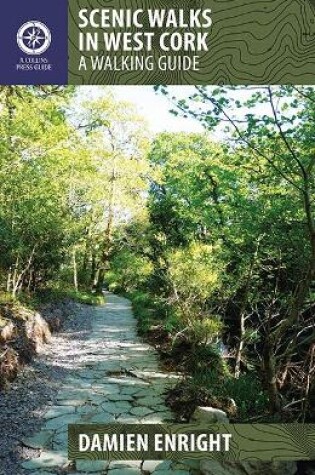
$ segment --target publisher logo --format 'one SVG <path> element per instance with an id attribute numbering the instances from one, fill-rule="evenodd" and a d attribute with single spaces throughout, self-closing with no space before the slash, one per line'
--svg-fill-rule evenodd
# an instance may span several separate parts
<path id="1" fill-rule="evenodd" d="M 21 26 L 18 31 L 17 36 L 17 43 L 19 47 L 22 51 L 28 55 L 40 55 L 44 53 L 49 47 L 51 43 L 51 34 L 49 29 L 44 23 L 37 21 L 28 21 Z"/>

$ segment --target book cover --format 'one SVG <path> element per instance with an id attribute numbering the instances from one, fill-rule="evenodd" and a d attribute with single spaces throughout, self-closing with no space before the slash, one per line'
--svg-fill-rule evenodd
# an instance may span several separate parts
<path id="1" fill-rule="evenodd" d="M 0 406 L 2 435 L 0 439 L 0 474 L 7 475 L 245 475 L 314 475 L 315 469 L 315 1 L 311 0 L 201 0 L 174 2 L 139 0 L 60 0 L 49 2 L 12 0 L 5 6 L 0 34 Z"/>

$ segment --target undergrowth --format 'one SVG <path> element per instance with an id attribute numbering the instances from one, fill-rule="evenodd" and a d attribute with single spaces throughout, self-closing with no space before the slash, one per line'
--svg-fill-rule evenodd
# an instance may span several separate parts
<path id="1" fill-rule="evenodd" d="M 166 345 L 169 357 L 174 360 L 180 370 L 184 369 L 186 376 L 184 380 L 179 383 L 179 387 L 176 391 L 181 395 L 188 392 L 198 406 L 199 395 L 205 392 L 208 396 L 208 403 L 226 410 L 231 420 L 244 421 L 257 418 L 263 418 L 268 415 L 268 397 L 257 376 L 252 372 L 243 373 L 237 380 L 233 375 L 227 360 L 222 357 L 218 347 L 213 344 L 203 344 L 197 345 L 191 342 L 174 338 L 181 329 L 181 325 L 175 312 L 172 308 L 168 308 L 164 302 L 144 292 L 137 291 L 132 293 L 125 294 L 131 301 L 135 315 L 138 320 L 139 333 L 144 336 L 149 335 L 155 328 L 159 328 L 170 335 L 169 342 L 165 338 L 163 352 Z M 181 412 L 183 404 L 179 403 L 177 409 Z M 182 384 L 184 391 L 179 390 Z M 193 400 L 190 405 L 194 405 Z M 175 402 L 175 410 L 177 406 Z"/>

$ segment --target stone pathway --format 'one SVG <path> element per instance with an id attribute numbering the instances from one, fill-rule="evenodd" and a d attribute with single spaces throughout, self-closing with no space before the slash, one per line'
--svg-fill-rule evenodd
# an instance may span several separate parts
<path id="1" fill-rule="evenodd" d="M 67 424 L 72 423 L 108 423 L 112 422 L 137 423 L 157 423 L 172 421 L 172 413 L 165 407 L 163 395 L 168 385 L 173 384 L 177 375 L 168 375 L 158 371 L 158 356 L 153 348 L 143 343 L 137 335 L 135 320 L 128 300 L 106 293 L 106 305 L 93 309 L 91 331 L 84 335 L 79 345 L 74 341 L 65 354 L 69 359 L 69 375 L 63 380 L 54 405 L 48 408 L 44 416 L 46 421 L 39 433 L 23 441 L 25 445 L 40 450 L 40 456 L 21 463 L 26 475 L 88 474 L 132 475 L 154 473 L 158 475 L 189 475 L 189 470 L 180 464 L 172 464 L 168 462 L 132 461 L 126 462 L 78 461 L 74 464 L 67 460 Z"/>

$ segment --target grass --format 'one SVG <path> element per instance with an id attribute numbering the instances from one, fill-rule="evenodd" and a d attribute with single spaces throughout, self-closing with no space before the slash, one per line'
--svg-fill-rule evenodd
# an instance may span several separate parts
<path id="1" fill-rule="evenodd" d="M 68 297 L 73 299 L 74 300 L 84 304 L 98 306 L 104 304 L 105 300 L 103 294 L 97 293 L 93 293 L 89 291 L 84 291 L 78 290 L 80 291 L 69 291 L 67 294 Z"/>
<path id="2" fill-rule="evenodd" d="M 65 287 L 63 289 L 51 287 L 39 290 L 34 294 L 20 293 L 14 299 L 11 294 L 4 292 L 0 292 L 0 304 L 4 304 L 13 303 L 17 305 L 21 305 L 30 309 L 35 310 L 37 309 L 39 305 L 58 301 L 66 299 L 71 299 L 80 303 L 88 305 L 94 305 L 96 306 L 104 304 L 105 300 L 103 294 L 93 292 L 86 290 L 75 291 L 74 289 Z"/>
<path id="3" fill-rule="evenodd" d="M 11 303 L 13 303 L 15 300 L 10 293 L 3 291 L 1 291 L 0 294 L 0 305 Z"/>

